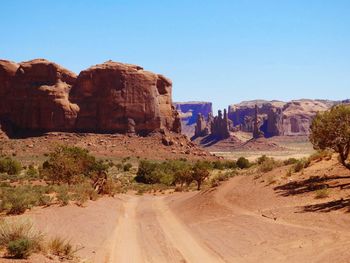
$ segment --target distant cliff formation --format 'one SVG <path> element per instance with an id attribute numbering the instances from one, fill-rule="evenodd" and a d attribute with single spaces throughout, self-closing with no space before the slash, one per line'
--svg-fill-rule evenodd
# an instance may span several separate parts
<path id="1" fill-rule="evenodd" d="M 342 103 L 349 103 L 350 100 L 339 101 L 321 100 L 301 99 L 287 102 L 272 100 L 274 101 L 259 100 L 245 101 L 237 104 L 229 105 L 227 115 L 229 121 L 224 121 L 225 117 L 218 116 L 214 117 L 212 113 L 212 105 L 208 102 L 197 102 L 175 103 L 175 106 L 181 117 L 183 134 L 184 133 L 189 137 L 201 137 L 210 134 L 217 138 L 223 138 L 228 136 L 229 132 L 242 131 L 247 132 L 251 132 L 254 138 L 278 136 L 293 136 L 300 135 L 304 136 L 309 134 L 309 129 L 313 118 L 318 112 L 328 110 L 333 106 Z"/>
<path id="2" fill-rule="evenodd" d="M 172 82 L 164 76 L 143 70 L 140 66 L 125 64 L 109 61 L 82 71 L 79 76 L 55 63 L 42 59 L 36 59 L 27 62 L 17 63 L 0 59 L 0 128 L 8 134 L 20 133 L 59 131 L 80 132 L 115 133 L 135 133 L 143 135 L 162 129 L 177 132 L 181 132 L 181 126 L 177 111 L 172 105 Z"/>
<path id="3" fill-rule="evenodd" d="M 243 102 L 229 106 L 228 116 L 233 122 L 234 126 L 239 126 L 240 130 L 248 132 L 253 132 L 255 119 L 257 119 L 257 124 L 265 137 L 280 136 L 284 135 L 288 136 L 293 135 L 309 135 L 309 128 L 314 117 L 318 112 L 327 110 L 333 106 L 343 102 L 339 101 L 319 100 L 301 99 L 288 102 L 276 101 L 266 101 L 262 100 L 248 101 Z M 257 107 L 257 118 L 255 118 L 255 104 Z"/>
<path id="4" fill-rule="evenodd" d="M 182 133 L 186 135 L 190 138 L 191 137 L 195 134 L 195 127 L 197 120 L 197 118 L 198 114 L 202 114 L 201 115 L 204 119 L 208 119 L 209 116 L 213 114 L 212 109 L 212 103 L 210 102 L 196 102 L 192 101 L 194 102 L 175 102 L 173 103 L 180 116 L 182 127 Z"/>

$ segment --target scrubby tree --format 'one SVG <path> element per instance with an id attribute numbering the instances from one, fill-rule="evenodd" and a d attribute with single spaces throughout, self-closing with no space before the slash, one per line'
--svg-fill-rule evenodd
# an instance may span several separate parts
<path id="1" fill-rule="evenodd" d="M 244 157 L 240 157 L 237 161 L 236 163 L 238 168 L 242 169 L 249 168 L 251 165 L 249 161 L 249 160 Z"/>
<path id="2" fill-rule="evenodd" d="M 49 159 L 45 161 L 40 172 L 41 176 L 53 183 L 63 183 L 72 184 L 80 182 L 86 178 L 91 179 L 94 188 L 98 185 L 100 186 L 96 190 L 100 191 L 101 186 L 106 181 L 108 165 L 101 161 L 97 161 L 87 150 L 78 147 L 58 146 L 53 152 L 49 154 Z"/>
<path id="3" fill-rule="evenodd" d="M 197 190 L 200 190 L 202 184 L 204 180 L 208 178 L 210 174 L 209 171 L 211 168 L 211 166 L 209 162 L 203 161 L 197 161 L 192 170 L 192 180 L 196 182 L 197 184 Z"/>
<path id="4" fill-rule="evenodd" d="M 334 107 L 328 111 L 322 112 L 317 114 L 312 123 L 311 128 L 310 140 L 314 147 L 316 149 L 320 150 L 331 149 L 338 153 L 340 161 L 346 168 L 350 169 L 350 163 L 348 162 L 348 158 L 350 150 L 350 105 L 339 105 Z"/>

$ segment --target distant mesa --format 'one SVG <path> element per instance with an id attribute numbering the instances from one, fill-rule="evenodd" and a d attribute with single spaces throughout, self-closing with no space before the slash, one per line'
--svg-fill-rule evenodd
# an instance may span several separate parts
<path id="1" fill-rule="evenodd" d="M 164 76 L 143 70 L 141 66 L 119 63 L 110 61 L 94 66 L 82 71 L 78 76 L 57 64 L 44 59 L 36 59 L 27 62 L 17 63 L 5 60 L 0 60 L 0 98 L 2 102 L 0 106 L 0 128 L 8 135 L 25 134 L 58 131 L 73 132 L 116 133 L 136 133 L 144 136 L 155 131 L 165 130 L 179 133 L 181 129 L 181 123 L 177 112 L 172 105 L 172 82 Z"/>
<path id="2" fill-rule="evenodd" d="M 288 102 L 274 100 L 270 101 L 261 100 L 245 101 L 238 104 L 229 105 L 227 115 L 225 108 L 223 116 L 220 110 L 215 118 L 212 113 L 208 113 L 203 110 L 203 104 L 199 103 L 177 103 L 176 107 L 180 114 L 183 126 L 183 131 L 187 131 L 186 135 L 193 138 L 193 139 L 210 135 L 213 140 L 225 139 L 234 135 L 235 132 L 239 131 L 251 133 L 253 138 L 257 139 L 265 137 L 267 138 L 275 136 L 305 136 L 309 134 L 309 129 L 313 119 L 317 112 L 328 110 L 333 106 L 342 103 L 349 103 L 349 100 L 339 101 L 321 100 L 301 99 Z M 185 107 L 186 111 L 192 113 L 186 115 L 181 107 Z M 193 124 L 194 113 L 196 113 L 196 122 Z"/>

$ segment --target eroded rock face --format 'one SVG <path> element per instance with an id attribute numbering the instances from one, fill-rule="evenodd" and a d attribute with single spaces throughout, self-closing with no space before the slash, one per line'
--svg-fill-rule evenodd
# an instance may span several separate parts
<path id="1" fill-rule="evenodd" d="M 9 97 L 11 89 L 11 84 L 18 68 L 19 66 L 18 64 L 10 61 L 4 60 L 0 60 L 0 96 L 1 100 L 0 105 L 0 119 L 7 117 L 4 115 L 8 114 L 10 110 L 8 102 Z"/>
<path id="2" fill-rule="evenodd" d="M 195 128 L 198 114 L 201 114 L 205 120 L 207 120 L 209 115 L 213 115 L 212 108 L 212 103 L 210 102 L 176 102 L 175 101 L 174 106 L 179 114 L 181 121 L 182 128 L 181 130 L 183 134 L 190 138 L 195 135 Z"/>
<path id="3" fill-rule="evenodd" d="M 8 107 L 10 109 L 9 116 L 10 121 L 17 129 L 29 131 L 70 131 L 74 130 L 76 117 L 79 110 L 79 107 L 68 100 L 69 92 L 76 79 L 76 75 L 68 70 L 56 64 L 43 59 L 37 59 L 31 61 L 20 63 L 13 78 L 9 94 Z"/>
<path id="4" fill-rule="evenodd" d="M 313 119 L 317 112 L 327 110 L 334 105 L 341 102 L 322 100 L 310 100 L 304 99 L 302 100 L 296 100 L 288 102 L 274 101 L 253 101 L 243 102 L 229 107 L 229 118 L 234 121 L 234 125 L 241 125 L 241 130 L 245 131 L 252 132 L 253 123 L 256 118 L 254 116 L 255 105 L 257 105 L 258 111 L 258 121 L 259 129 L 265 133 L 263 134 L 267 137 L 285 135 L 309 135 L 309 128 Z"/>
<path id="5" fill-rule="evenodd" d="M 9 61 L 0 60 L 0 125 L 7 134 L 18 133 L 22 135 L 39 132 L 58 131 L 76 132 L 77 131 L 111 133 L 146 134 L 156 131 L 168 131 L 181 132 L 181 123 L 179 115 L 172 104 L 171 94 L 172 90 L 172 84 L 170 80 L 161 75 L 146 71 L 138 66 L 109 61 L 103 64 L 94 66 L 81 72 L 78 77 L 72 72 L 52 62 L 42 59 L 34 60 L 17 64 Z"/>
<path id="6" fill-rule="evenodd" d="M 124 133 L 128 131 L 130 127 L 130 122 L 134 123 L 133 128 L 136 133 L 143 134 L 149 133 L 158 129 L 177 130 L 176 113 L 172 106 L 171 96 L 172 86 L 171 81 L 161 75 L 155 74 L 144 70 L 138 66 L 109 61 L 103 64 L 97 65 L 81 72 L 78 77 L 76 83 L 72 89 L 70 95 L 72 102 L 76 103 L 80 108 L 76 123 L 76 130 L 80 131 L 97 132 L 117 132 Z"/>

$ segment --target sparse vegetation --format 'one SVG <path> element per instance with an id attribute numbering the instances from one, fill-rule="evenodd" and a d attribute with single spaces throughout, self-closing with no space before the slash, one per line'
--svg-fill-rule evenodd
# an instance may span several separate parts
<path id="1" fill-rule="evenodd" d="M 57 256 L 62 260 L 70 260 L 74 258 L 77 250 L 78 249 L 74 249 L 73 246 L 70 241 L 57 236 L 57 237 L 52 238 L 48 243 L 48 248 L 50 253 Z"/>
<path id="2" fill-rule="evenodd" d="M 334 107 L 328 111 L 318 113 L 314 119 L 311 126 L 311 130 L 310 139 L 315 149 L 321 150 L 325 150 L 329 149 L 333 150 L 339 154 L 340 161 L 346 168 L 350 169 L 350 163 L 348 162 L 348 158 L 350 150 L 350 106 L 346 105 L 339 105 Z"/>
<path id="3" fill-rule="evenodd" d="M 5 219 L 0 222 L 0 247 L 6 250 L 9 256 L 15 258 L 26 258 L 32 254 L 32 253 L 41 251 L 43 246 L 44 235 L 42 233 L 35 230 L 32 223 L 30 221 L 21 219 Z"/>
<path id="4" fill-rule="evenodd" d="M 21 164 L 17 161 L 9 157 L 3 157 L 5 158 L 0 158 L 0 173 L 6 173 L 9 175 L 17 175 L 22 169 L 22 168 Z"/>
<path id="5" fill-rule="evenodd" d="M 309 166 L 310 162 L 308 159 L 303 158 L 303 159 L 298 160 L 293 166 L 293 171 L 295 172 L 299 172 L 303 170 L 305 168 Z"/>
<path id="6" fill-rule="evenodd" d="M 317 199 L 326 198 L 329 196 L 329 189 L 326 187 L 324 187 L 324 188 L 316 190 L 315 194 L 315 198 Z"/>
<path id="7" fill-rule="evenodd" d="M 258 170 L 261 172 L 265 173 L 271 171 L 275 168 L 281 165 L 281 162 L 279 162 L 272 158 L 268 157 L 265 154 L 257 159 L 257 164 L 259 165 Z"/>
<path id="8" fill-rule="evenodd" d="M 249 168 L 251 165 L 249 161 L 249 160 L 244 157 L 240 157 L 237 161 L 236 163 L 238 168 L 242 169 Z"/>
<path id="9" fill-rule="evenodd" d="M 1 200 L 0 210 L 4 211 L 8 214 L 19 214 L 23 213 L 28 209 L 34 206 L 39 206 L 48 205 L 51 201 L 50 197 L 44 193 L 45 188 L 38 186 L 25 185 L 16 187 L 6 186 L 1 188 L 0 196 Z"/>

